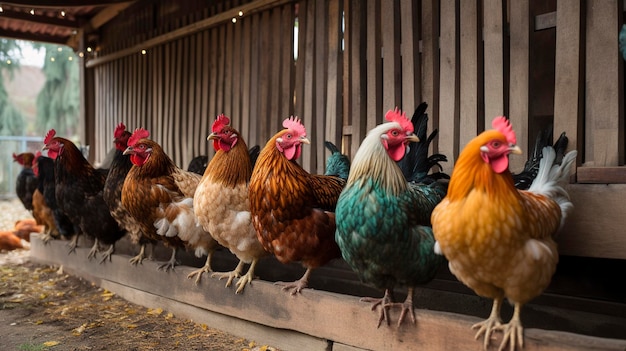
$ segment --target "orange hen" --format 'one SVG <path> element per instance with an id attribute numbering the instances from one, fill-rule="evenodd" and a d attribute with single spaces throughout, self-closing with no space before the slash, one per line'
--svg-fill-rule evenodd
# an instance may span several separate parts
<path id="1" fill-rule="evenodd" d="M 432 214 L 433 231 L 437 242 L 434 250 L 445 255 L 449 262 L 450 271 L 462 282 L 480 295 L 494 300 L 492 312 L 486 321 L 476 324 L 471 328 L 478 329 L 476 339 L 484 335 L 484 348 L 488 347 L 493 331 L 503 331 L 504 336 L 500 346 L 500 351 L 507 346 L 513 351 L 517 346 L 523 347 L 523 329 L 520 318 L 521 307 L 528 301 L 541 294 L 550 282 L 559 258 L 554 238 L 573 206 L 564 187 L 569 181 L 570 169 L 575 160 L 576 151 L 567 152 L 560 165 L 555 162 L 556 155 L 552 147 L 544 148 L 537 176 L 528 191 L 522 191 L 515 188 L 512 176 L 509 170 L 508 157 L 510 153 L 522 153 L 516 145 L 515 134 L 506 118 L 500 116 L 494 120 L 493 129 L 484 132 L 469 142 L 459 156 L 450 180 L 447 196 L 435 209 Z M 500 307 L 505 297 L 515 305 L 514 314 L 509 323 L 503 325 L 500 315 Z"/>

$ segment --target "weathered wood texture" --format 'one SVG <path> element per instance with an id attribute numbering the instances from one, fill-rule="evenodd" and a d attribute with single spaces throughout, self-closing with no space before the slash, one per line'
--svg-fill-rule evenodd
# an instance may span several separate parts
<path id="1" fill-rule="evenodd" d="M 450 160 L 443 171 L 451 172 L 455 158 L 470 139 L 490 125 L 494 116 L 509 113 L 521 148 L 528 152 L 538 130 L 554 124 L 555 138 L 564 130 L 570 138 L 570 148 L 579 150 L 578 162 L 580 183 L 626 183 L 622 176 L 624 160 L 624 102 L 623 61 L 618 54 L 617 30 L 622 23 L 622 0 L 551 0 L 547 1 L 457 0 L 388 1 L 376 0 L 255 0 L 198 2 L 140 0 L 116 18 L 101 28 L 96 57 L 87 58 L 88 75 L 96 85 L 86 107 L 86 141 L 95 151 L 95 161 L 102 161 L 110 148 L 114 126 L 122 120 L 131 129 L 145 127 L 179 166 L 186 167 L 191 158 L 199 154 L 214 155 L 206 140 L 212 120 L 220 113 L 228 115 L 249 146 L 262 145 L 281 127 L 281 121 L 293 114 L 302 117 L 313 145 L 304 147 L 301 165 L 313 172 L 323 172 L 326 155 L 322 142 L 330 140 L 352 157 L 369 129 L 382 122 L 385 111 L 398 106 L 410 114 L 419 101 L 429 102 L 429 129 L 439 128 L 439 136 L 433 142 L 433 151 L 445 153 Z M 567 246 L 580 255 L 615 258 L 613 251 L 591 250 L 597 237 L 616 240 L 621 247 L 626 246 L 626 238 L 598 231 L 592 239 L 580 231 L 579 247 Z M 596 221 L 626 228 L 626 217 L 607 218 L 607 203 L 600 202 Z M 547 9 L 556 15 L 556 26 L 535 31 L 535 17 Z M 512 157 L 513 171 L 520 171 L 526 157 Z M 541 86 L 546 98 L 537 99 L 531 87 Z M 587 202 L 574 202 L 580 213 L 586 213 Z M 617 194 L 626 195 L 620 187 Z"/>
<path id="2" fill-rule="evenodd" d="M 470 326 L 481 319 L 454 313 L 424 309 L 416 309 L 417 324 L 405 323 L 399 327 L 395 325 L 375 327 L 376 312 L 371 311 L 369 304 L 360 303 L 357 297 L 310 289 L 306 289 L 301 295 L 290 297 L 278 287 L 268 281 L 256 280 L 242 294 L 236 295 L 233 288 L 224 288 L 224 282 L 206 277 L 197 286 L 185 276 L 194 269 L 188 266 L 178 266 L 175 271 L 168 273 L 157 271 L 157 262 L 145 260 L 142 266 L 133 267 L 128 262 L 129 256 L 114 254 L 111 262 L 101 263 L 86 260 L 88 248 L 78 248 L 76 254 L 67 255 L 67 249 L 64 242 L 55 240 L 45 247 L 36 234 L 32 236 L 31 258 L 38 262 L 63 266 L 65 271 L 87 278 L 131 301 L 154 308 L 160 307 L 184 318 L 188 318 L 231 333 L 275 346 L 283 350 L 402 350 L 426 349 L 431 350 L 452 350 L 482 349 L 482 342 L 474 340 L 474 332 Z M 626 340 L 594 337 L 559 331 L 537 329 L 526 327 L 524 350 L 623 350 L 626 346 Z M 398 317 L 396 309 L 391 309 L 391 318 L 395 321 Z M 457 296 L 454 303 L 462 302 Z"/>

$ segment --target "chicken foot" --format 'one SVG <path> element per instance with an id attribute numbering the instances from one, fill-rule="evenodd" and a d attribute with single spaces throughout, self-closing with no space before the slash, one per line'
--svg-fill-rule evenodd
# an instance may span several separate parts
<path id="1" fill-rule="evenodd" d="M 99 250 L 99 243 L 97 237 L 94 241 L 94 244 L 88 254 L 87 258 L 90 260 L 93 258 L 96 258 L 97 254 Z"/>
<path id="2" fill-rule="evenodd" d="M 390 322 L 389 313 L 389 307 L 392 303 L 391 295 L 389 289 L 386 289 L 383 298 L 364 297 L 359 300 L 362 302 L 373 303 L 371 310 L 374 311 L 378 305 L 382 306 L 379 315 L 377 327 L 378 329 L 384 319 L 387 323 L 388 326 Z"/>
<path id="3" fill-rule="evenodd" d="M 211 277 L 217 277 L 219 281 L 227 277 L 227 281 L 225 287 L 230 287 L 234 278 L 238 278 L 241 277 L 241 272 L 243 269 L 245 263 L 244 262 L 240 260 L 238 264 L 234 270 L 229 272 L 216 272 L 211 275 Z"/>
<path id="4" fill-rule="evenodd" d="M 504 335 L 498 351 L 504 351 L 508 343 L 510 351 L 515 351 L 518 345 L 520 349 L 524 347 L 523 331 L 523 327 L 521 323 L 520 315 L 522 306 L 523 305 L 519 303 L 515 303 L 514 313 L 509 323 L 495 327 L 495 329 L 503 331 Z"/>
<path id="5" fill-rule="evenodd" d="M 198 275 L 197 276 L 195 280 L 195 284 L 198 285 L 201 279 L 202 274 L 206 272 L 208 275 L 208 272 L 212 272 L 211 264 L 211 260 L 212 252 L 209 252 L 204 266 L 197 270 L 193 271 L 192 272 L 188 274 L 187 278 L 190 279 L 194 276 Z"/>
<path id="6" fill-rule="evenodd" d="M 40 240 L 44 243 L 42 244 L 47 245 L 53 238 L 53 237 L 49 232 L 45 232 L 41 234 L 40 235 Z"/>
<path id="7" fill-rule="evenodd" d="M 170 260 L 163 264 L 159 265 L 157 269 L 160 270 L 165 270 L 166 272 L 170 272 L 168 271 L 171 270 L 173 271 L 176 265 L 176 255 L 177 249 L 175 248 L 172 249 L 172 254 Z"/>
<path id="8" fill-rule="evenodd" d="M 72 252 L 76 252 L 76 248 L 78 245 L 78 234 L 75 234 L 72 238 L 68 245 L 69 248 L 68 255 L 72 253 Z"/>
<path id="9" fill-rule="evenodd" d="M 103 252 L 103 256 L 101 260 L 100 259 L 100 264 L 104 263 L 108 259 L 110 262 L 112 259 L 111 257 L 115 250 L 115 244 L 111 244 L 109 248 L 107 250 Z"/>
<path id="10" fill-rule="evenodd" d="M 400 327 L 404 319 L 408 313 L 411 320 L 414 325 L 416 321 L 413 305 L 413 296 L 414 288 L 410 287 L 408 289 L 407 296 L 404 302 L 400 303 L 396 303 L 390 302 L 383 304 L 383 308 L 396 307 L 396 306 L 401 308 L 401 313 L 398 322 L 397 326 Z"/>
<path id="11" fill-rule="evenodd" d="M 308 285 L 308 280 L 312 270 L 312 268 L 307 268 L 304 274 L 300 279 L 290 283 L 280 282 L 276 282 L 275 285 L 282 286 L 282 291 L 289 291 L 292 296 L 296 295 L 297 293 L 301 293 L 302 289 L 306 288 Z"/>
<path id="12" fill-rule="evenodd" d="M 486 351 L 491 340 L 491 334 L 496 330 L 501 327 L 502 321 L 500 317 L 500 313 L 501 305 L 503 298 L 499 297 L 494 299 L 492 310 L 489 317 L 485 321 L 474 324 L 471 328 L 474 329 L 479 329 L 474 338 L 477 340 L 484 334 L 484 341 L 483 346 Z"/>
<path id="13" fill-rule="evenodd" d="M 140 251 L 137 256 L 132 257 L 129 261 L 131 264 L 132 265 L 142 264 L 142 262 L 146 257 L 145 252 L 146 244 L 141 244 L 140 247 Z"/>
<path id="14" fill-rule="evenodd" d="M 238 294 L 243 291 L 246 285 L 247 284 L 253 285 L 252 284 L 252 280 L 254 279 L 254 271 L 257 263 L 257 259 L 253 259 L 249 268 L 246 274 L 242 276 L 241 277 L 236 283 L 237 287 L 236 294 Z"/>

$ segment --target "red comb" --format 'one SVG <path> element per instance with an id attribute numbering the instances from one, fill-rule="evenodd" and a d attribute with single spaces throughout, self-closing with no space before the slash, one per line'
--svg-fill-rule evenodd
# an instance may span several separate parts
<path id="1" fill-rule="evenodd" d="M 227 117 L 223 114 L 219 114 L 221 115 L 218 115 L 212 126 L 212 132 L 215 133 L 219 132 L 223 127 L 229 125 L 230 121 L 228 117 Z"/>
<path id="2" fill-rule="evenodd" d="M 117 139 L 122 137 L 125 130 L 126 130 L 126 126 L 122 123 L 124 122 L 120 122 L 116 127 L 114 133 L 114 138 L 116 138 Z"/>
<path id="3" fill-rule="evenodd" d="M 493 119 L 492 126 L 493 128 L 501 132 L 506 138 L 509 144 L 516 145 L 516 136 L 511 125 L 509 120 L 504 116 L 499 116 Z"/>
<path id="4" fill-rule="evenodd" d="M 12 156 L 15 162 L 16 161 L 18 160 L 18 155 L 14 153 L 13 152 Z"/>
<path id="5" fill-rule="evenodd" d="M 282 124 L 284 128 L 291 129 L 298 133 L 298 134 L 302 136 L 306 136 L 306 130 L 299 117 L 295 116 L 291 116 L 291 117 L 284 120 Z"/>
<path id="6" fill-rule="evenodd" d="M 50 129 L 47 133 L 44 138 L 44 144 L 48 144 L 51 140 L 56 135 L 56 131 L 54 129 Z"/>
<path id="7" fill-rule="evenodd" d="M 400 124 L 402 129 L 407 132 L 414 132 L 413 125 L 407 117 L 405 112 L 403 112 L 396 107 L 394 110 L 390 110 L 385 114 L 385 119 L 390 122 L 396 122 Z"/>
<path id="8" fill-rule="evenodd" d="M 34 160 L 35 158 L 35 160 L 42 156 L 42 155 L 41 151 L 37 151 L 35 154 Z"/>
<path id="9" fill-rule="evenodd" d="M 134 146 L 138 140 L 145 138 L 148 138 L 150 134 L 148 131 L 142 128 L 137 128 L 133 133 L 131 137 L 129 138 L 128 143 L 129 146 Z"/>

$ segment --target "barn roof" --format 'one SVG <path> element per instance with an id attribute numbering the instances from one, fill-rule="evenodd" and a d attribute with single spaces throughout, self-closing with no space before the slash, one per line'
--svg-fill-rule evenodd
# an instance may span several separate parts
<path id="1" fill-rule="evenodd" d="M 17 0 L 12 0 L 0 3 L 0 37 L 69 45 L 76 50 L 78 49 L 78 34 L 80 30 L 90 33 L 114 17 L 121 11 L 130 5 L 134 1 L 108 0 L 59 0 L 55 1 Z"/>

